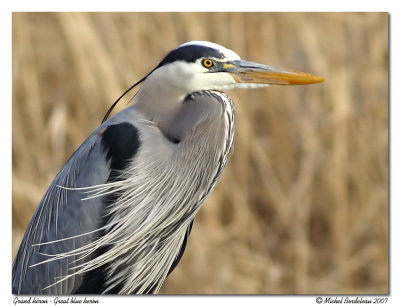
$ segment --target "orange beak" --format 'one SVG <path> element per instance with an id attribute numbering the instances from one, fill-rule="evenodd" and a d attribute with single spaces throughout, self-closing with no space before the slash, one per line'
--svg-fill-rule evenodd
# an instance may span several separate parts
<path id="1" fill-rule="evenodd" d="M 224 64 L 223 68 L 226 72 L 230 73 L 236 82 L 236 83 L 257 84 L 266 84 L 289 85 L 298 85 L 318 83 L 324 81 L 324 79 L 307 73 L 287 70 L 242 60 L 237 60 Z"/>

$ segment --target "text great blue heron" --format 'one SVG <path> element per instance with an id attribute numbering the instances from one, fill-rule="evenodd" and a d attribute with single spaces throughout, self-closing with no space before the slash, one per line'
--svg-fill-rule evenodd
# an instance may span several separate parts
<path id="1" fill-rule="evenodd" d="M 304 84 L 322 82 L 321 78 L 303 73 L 289 71 L 242 60 L 235 52 L 213 43 L 194 41 L 182 45 L 169 53 L 152 72 L 138 82 L 143 84 L 135 96 L 132 105 L 102 123 L 74 153 L 54 179 L 35 212 L 27 229 L 13 264 L 12 291 L 16 294 L 62 294 L 147 293 L 158 292 L 163 282 L 182 257 L 195 215 L 221 175 L 231 151 L 234 133 L 234 107 L 232 101 L 222 90 L 234 88 L 251 88 L 276 84 Z"/>

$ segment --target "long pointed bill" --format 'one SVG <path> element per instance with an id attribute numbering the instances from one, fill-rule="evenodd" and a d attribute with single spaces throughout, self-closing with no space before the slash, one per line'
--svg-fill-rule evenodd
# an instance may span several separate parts
<path id="1" fill-rule="evenodd" d="M 225 64 L 223 67 L 225 71 L 230 73 L 237 83 L 258 84 L 267 84 L 290 85 L 298 85 L 318 83 L 324 81 L 324 78 L 301 72 L 287 70 L 242 60 L 238 60 Z"/>

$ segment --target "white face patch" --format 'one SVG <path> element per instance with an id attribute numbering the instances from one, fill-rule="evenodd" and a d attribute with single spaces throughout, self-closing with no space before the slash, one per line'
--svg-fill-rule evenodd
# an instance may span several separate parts
<path id="1" fill-rule="evenodd" d="M 227 60 L 240 60 L 240 58 L 238 54 L 233 51 L 215 43 L 210 42 L 206 41 L 189 41 L 191 42 L 187 42 L 179 46 L 178 48 L 181 47 L 191 45 L 198 45 L 207 47 L 212 48 L 219 51 L 220 52 L 225 56 Z"/>

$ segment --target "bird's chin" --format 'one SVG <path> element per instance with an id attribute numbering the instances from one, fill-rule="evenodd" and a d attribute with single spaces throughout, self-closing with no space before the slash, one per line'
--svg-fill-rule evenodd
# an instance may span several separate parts
<path id="1" fill-rule="evenodd" d="M 235 83 L 234 85 L 233 83 L 233 88 L 251 89 L 260 88 L 264 88 L 269 86 L 271 84 L 267 84 L 251 83 Z"/>
<path id="2" fill-rule="evenodd" d="M 221 91 L 234 89 L 238 88 L 239 89 L 246 89 L 264 88 L 269 86 L 269 84 L 265 84 L 247 83 L 233 83 L 231 84 L 226 84 L 215 86 L 213 86 L 207 89 L 208 90 L 221 90 Z"/>

